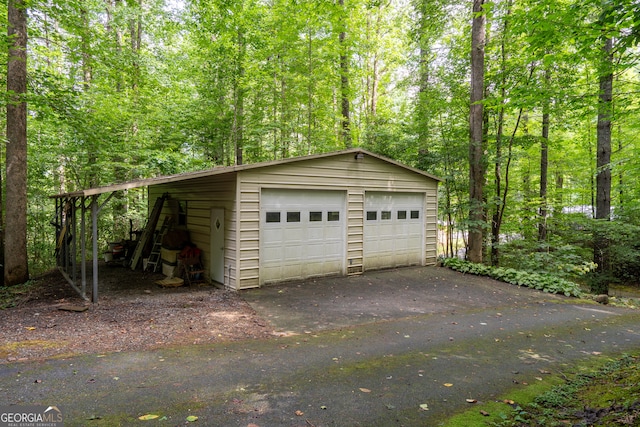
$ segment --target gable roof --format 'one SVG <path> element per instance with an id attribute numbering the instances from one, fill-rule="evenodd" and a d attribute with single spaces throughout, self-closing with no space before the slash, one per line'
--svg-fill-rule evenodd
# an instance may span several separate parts
<path id="1" fill-rule="evenodd" d="M 419 169 L 408 166 L 396 161 L 360 148 L 351 148 L 344 150 L 331 152 L 276 160 L 258 163 L 228 166 L 220 166 L 205 170 L 151 178 L 136 180 L 128 182 L 92 188 L 66 193 L 62 193 L 50 196 L 52 198 L 63 198 L 84 197 L 93 196 L 118 191 L 148 186 L 189 180 L 199 178 L 225 174 L 246 170 L 255 169 L 303 161 L 339 156 L 347 154 L 357 154 L 361 153 L 378 159 L 437 181 L 442 181 L 442 179 L 428 173 Z"/>

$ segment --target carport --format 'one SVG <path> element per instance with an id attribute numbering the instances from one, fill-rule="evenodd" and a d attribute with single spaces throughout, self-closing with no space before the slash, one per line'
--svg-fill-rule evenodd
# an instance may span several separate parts
<path id="1" fill-rule="evenodd" d="M 55 217 L 51 224 L 55 227 L 56 237 L 56 264 L 59 270 L 76 292 L 85 300 L 90 300 L 87 296 L 88 284 L 88 260 L 87 255 L 91 253 L 92 272 L 91 285 L 91 301 L 97 303 L 99 293 L 99 280 L 98 217 L 100 213 L 117 192 L 200 176 L 203 172 L 190 173 L 146 179 L 59 194 L 50 196 L 55 202 Z M 87 241 L 89 226 L 91 233 L 91 249 L 88 248 Z"/>

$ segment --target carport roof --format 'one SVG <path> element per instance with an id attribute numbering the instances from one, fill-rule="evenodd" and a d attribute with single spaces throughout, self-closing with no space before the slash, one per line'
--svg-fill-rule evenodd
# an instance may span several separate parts
<path id="1" fill-rule="evenodd" d="M 51 198 L 65 198 L 86 197 L 136 188 L 167 183 L 175 182 L 241 171 L 291 163 L 300 161 L 317 159 L 347 154 L 357 154 L 359 153 L 376 158 L 414 172 L 437 181 L 442 181 L 442 179 L 421 170 L 408 166 L 396 161 L 360 148 L 352 148 L 345 150 L 299 157 L 295 157 L 265 162 L 250 164 L 217 167 L 205 170 L 165 176 L 136 180 L 128 182 L 92 188 L 71 192 L 52 195 Z"/>

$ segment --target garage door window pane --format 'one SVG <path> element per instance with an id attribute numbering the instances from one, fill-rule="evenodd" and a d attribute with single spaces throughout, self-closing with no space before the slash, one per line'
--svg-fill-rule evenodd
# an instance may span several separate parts
<path id="1" fill-rule="evenodd" d="M 287 212 L 287 222 L 300 222 L 300 212 Z"/>
<path id="2" fill-rule="evenodd" d="M 381 220 L 390 220 L 391 218 L 391 211 L 381 211 Z"/>
<path id="3" fill-rule="evenodd" d="M 269 223 L 279 223 L 280 221 L 280 212 L 267 212 L 266 215 L 266 222 Z"/>
<path id="4" fill-rule="evenodd" d="M 377 219 L 377 211 L 367 211 L 367 220 L 373 221 Z"/>
<path id="5" fill-rule="evenodd" d="M 322 212 L 310 212 L 309 215 L 309 221 L 311 222 L 315 222 L 322 221 Z"/>
<path id="6" fill-rule="evenodd" d="M 406 219 L 407 217 L 407 212 L 406 210 L 402 210 L 397 212 L 397 219 Z"/>
<path id="7" fill-rule="evenodd" d="M 337 211 L 329 211 L 327 214 L 327 220 L 330 221 L 339 221 L 339 212 Z"/>
<path id="8" fill-rule="evenodd" d="M 419 219 L 419 211 L 415 210 L 412 210 L 411 213 L 411 219 Z"/>

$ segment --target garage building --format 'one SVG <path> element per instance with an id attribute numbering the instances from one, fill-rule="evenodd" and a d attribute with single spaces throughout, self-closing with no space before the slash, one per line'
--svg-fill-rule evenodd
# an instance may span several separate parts
<path id="1" fill-rule="evenodd" d="M 74 193 L 73 197 L 90 197 L 127 188 L 147 186 L 150 212 L 156 199 L 166 195 L 168 202 L 164 204 L 158 223 L 162 222 L 164 216 L 179 214 L 181 224 L 188 229 L 191 239 L 201 250 L 206 279 L 236 290 L 258 287 L 269 283 L 320 276 L 359 274 L 367 270 L 404 266 L 436 264 L 437 255 L 437 186 L 439 179 L 427 173 L 373 153 L 357 148 L 342 151 L 253 164 L 214 168 L 210 170 L 156 178 Z"/>

